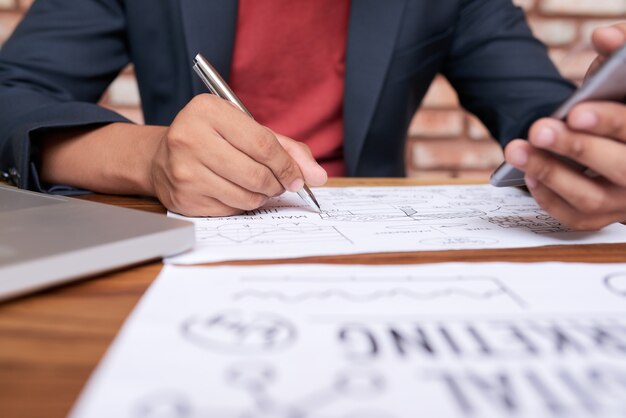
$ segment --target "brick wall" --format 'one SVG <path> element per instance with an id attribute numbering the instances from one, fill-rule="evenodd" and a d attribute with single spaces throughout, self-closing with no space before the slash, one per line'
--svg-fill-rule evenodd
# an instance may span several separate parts
<path id="1" fill-rule="evenodd" d="M 457 96 L 445 79 L 438 77 L 426 97 L 423 108 L 415 117 L 410 127 L 406 159 L 409 175 L 416 177 L 462 177 L 484 179 L 502 161 L 502 154 L 498 145 L 490 139 L 487 131 L 476 119 L 459 108 Z M 525 9 L 535 34 L 549 46 L 552 58 L 564 75 L 579 83 L 594 55 L 588 42 L 592 29 L 626 19 L 626 0 L 513 0 Z M 131 70 L 127 69 L 122 73 L 103 97 L 103 104 L 116 110 L 135 121 L 142 122 L 142 115 L 138 107 L 139 97 Z M 0 44 L 7 38 L 32 0 L 0 0 Z"/>

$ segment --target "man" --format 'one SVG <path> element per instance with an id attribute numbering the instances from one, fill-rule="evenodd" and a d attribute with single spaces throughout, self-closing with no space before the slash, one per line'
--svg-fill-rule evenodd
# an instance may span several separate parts
<path id="1" fill-rule="evenodd" d="M 504 147 L 514 138 L 523 138 L 534 121 L 551 113 L 574 89 L 557 74 L 543 47 L 529 32 L 522 12 L 507 0 L 452 0 L 444 3 L 421 0 L 322 0 L 310 1 L 124 0 L 38 0 L 0 53 L 0 168 L 21 187 L 70 192 L 64 185 L 101 192 L 157 196 L 168 209 L 187 215 L 230 215 L 261 206 L 270 196 L 301 188 L 304 182 L 316 187 L 326 182 L 326 174 L 358 176 L 402 176 L 406 128 L 435 74 L 441 71 L 458 91 L 463 106 L 478 116 Z M 625 106 L 596 102 L 579 106 L 567 121 L 539 120 L 530 129 L 529 142 L 513 141 L 506 149 L 507 160 L 527 173 L 527 184 L 540 204 L 559 220 L 576 229 L 595 229 L 626 218 L 626 175 L 621 162 L 626 155 Z M 134 62 L 147 126 L 134 126 L 118 115 L 94 104 L 114 77 L 129 62 Z M 202 93 L 204 88 L 189 69 L 192 56 L 201 51 L 223 75 L 229 75 L 231 85 L 257 118 L 257 123 L 223 100 Z M 617 26 L 595 34 L 594 43 L 602 60 L 626 40 L 626 26 Z M 598 172 L 602 177 L 593 180 L 573 171 L 544 150 L 569 156 Z"/>

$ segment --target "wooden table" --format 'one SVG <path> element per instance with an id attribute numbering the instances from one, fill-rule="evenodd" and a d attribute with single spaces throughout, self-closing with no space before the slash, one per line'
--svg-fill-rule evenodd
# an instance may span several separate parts
<path id="1" fill-rule="evenodd" d="M 135 267 L 100 276 L 75 284 L 60 287 L 0 305 L 0 418 L 30 417 L 35 418 L 64 417 L 125 319 L 162 267 L 161 262 L 155 261 Z M 312 257 L 288 261 L 295 263 L 311 262 L 385 264 L 422 263 L 457 261 L 504 261 L 521 262 L 544 261 L 595 262 L 626 262 L 626 244 L 607 245 L 549 247 L 526 249 L 377 254 L 364 256 Z M 164 209 L 157 201 L 124 197 L 96 195 L 86 199 L 137 209 L 163 213 Z M 333 179 L 329 186 L 415 185 L 435 184 L 433 182 L 405 179 Z M 249 261 L 229 264 L 254 264 Z"/>

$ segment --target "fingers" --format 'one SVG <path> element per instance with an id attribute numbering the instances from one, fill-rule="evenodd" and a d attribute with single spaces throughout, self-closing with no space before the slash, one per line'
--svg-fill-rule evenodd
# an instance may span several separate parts
<path id="1" fill-rule="evenodd" d="M 626 187 L 626 165 L 622 164 L 626 156 L 626 144 L 602 137 L 568 129 L 564 123 L 551 119 L 543 119 L 536 123 L 531 129 L 529 136 L 530 144 L 537 148 L 547 150 L 575 161 L 585 167 L 589 168 L 618 185 Z M 617 132 L 621 129 L 618 125 L 603 128 Z M 527 148 L 528 152 L 532 152 L 532 148 Z"/>
<path id="2" fill-rule="evenodd" d="M 170 209 L 186 215 L 201 216 L 230 215 L 262 206 L 268 198 L 282 193 L 285 189 L 297 191 L 303 187 L 305 179 L 314 185 L 322 185 L 327 179 L 326 172 L 317 164 L 306 146 L 283 136 L 280 141 L 273 132 L 257 123 L 247 115 L 223 100 L 209 95 L 200 95 L 193 99 L 178 115 L 162 139 L 151 168 L 153 188 L 161 201 Z"/>
<path id="3" fill-rule="evenodd" d="M 223 100 L 210 96 L 201 95 L 202 105 L 211 121 L 214 129 L 227 141 L 237 149 L 257 162 L 262 164 L 269 168 L 285 189 L 292 191 L 299 191 L 304 186 L 304 178 L 296 162 L 281 145 L 274 134 L 268 129 L 260 125 L 244 113 L 230 105 Z"/>
<path id="4" fill-rule="evenodd" d="M 626 23 L 620 23 L 611 26 L 595 30 L 592 36 L 592 42 L 597 52 L 602 56 L 609 56 L 626 42 Z"/>
<path id="5" fill-rule="evenodd" d="M 304 177 L 305 183 L 311 186 L 318 187 L 324 185 L 328 179 L 327 171 L 317 163 L 312 154 L 308 146 L 282 135 L 277 134 L 277 139 L 283 147 L 297 163 Z"/>
<path id="6" fill-rule="evenodd" d="M 591 65 L 587 73 L 586 78 L 595 73 L 600 66 L 605 62 L 608 57 L 626 42 L 626 23 L 621 23 L 595 30 L 592 36 L 592 44 L 599 55 Z"/>
<path id="7" fill-rule="evenodd" d="M 607 137 L 624 142 L 626 142 L 626 105 L 613 102 L 589 102 L 578 105 L 572 110 L 568 116 L 567 123 L 569 127 L 575 130 L 582 131 L 598 136 Z"/>
<path id="8" fill-rule="evenodd" d="M 572 206 L 589 213 L 593 213 L 601 209 L 610 209 L 609 205 L 614 204 L 605 194 L 602 188 L 584 174 L 574 171 L 554 156 L 533 147 L 529 144 L 522 141 L 518 143 L 511 143 L 505 152 L 507 160 L 511 162 L 515 167 L 525 172 L 526 176 L 543 184 L 558 194 Z M 528 185 L 530 189 L 533 184 Z"/>
<path id="9" fill-rule="evenodd" d="M 540 205 L 560 221 L 576 229 L 594 229 L 599 225 L 604 226 L 612 222 L 619 221 L 626 213 L 626 190 L 622 187 L 610 183 L 601 179 L 592 179 L 559 160 L 552 154 L 534 147 L 529 142 L 519 140 L 511 142 L 505 151 L 505 156 L 508 162 L 526 173 L 526 181 L 528 186 Z"/>
<path id="10" fill-rule="evenodd" d="M 167 209 L 173 212 L 186 216 L 196 217 L 215 216 L 229 216 L 241 214 L 243 211 L 226 205 L 214 198 L 194 193 L 185 193 L 180 190 L 176 190 L 175 186 L 167 177 L 167 173 L 161 170 L 157 170 L 153 175 L 153 182 L 155 185 L 156 196 Z"/>
<path id="11" fill-rule="evenodd" d="M 565 226 L 578 231 L 591 231 L 598 230 L 612 223 L 621 221 L 625 219 L 624 213 L 617 212 L 613 212 L 596 216 L 590 216 L 586 213 L 579 210 L 564 199 L 550 188 L 527 175 L 526 182 L 533 196 L 539 205 Z"/>
<path id="12" fill-rule="evenodd" d="M 207 169 L 233 184 L 238 185 L 251 192 L 262 194 L 269 197 L 280 195 L 284 192 L 284 189 L 267 166 L 260 164 L 245 154 L 235 148 L 216 133 L 211 135 L 204 135 L 203 141 L 207 144 L 199 149 L 196 156 L 201 162 L 203 166 Z M 196 133 L 202 137 L 201 133 Z"/>

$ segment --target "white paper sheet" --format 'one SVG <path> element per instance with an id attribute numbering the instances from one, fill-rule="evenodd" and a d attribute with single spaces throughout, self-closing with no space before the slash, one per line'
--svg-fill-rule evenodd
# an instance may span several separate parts
<path id="1" fill-rule="evenodd" d="M 477 417 L 485 418 L 626 417 L 626 264 L 589 265 L 548 263 L 536 264 L 482 263 L 384 267 L 307 265 L 260 267 L 166 267 L 129 319 L 81 397 L 71 418 L 354 418 Z"/>
<path id="2" fill-rule="evenodd" d="M 626 242 L 626 226 L 617 224 L 595 233 L 580 233 L 567 230 L 539 207 L 532 197 L 514 188 L 499 189 L 488 185 L 473 186 L 397 187 L 357 188 L 321 188 L 313 190 L 324 211 L 319 215 L 306 206 L 295 193 L 287 193 L 269 202 L 264 208 L 239 216 L 227 218 L 186 218 L 171 214 L 169 215 L 196 222 L 196 245 L 193 251 L 168 259 L 167 263 L 192 264 L 229 260 L 290 258 L 310 256 L 389 252 L 531 247 L 554 245 L 587 244 Z"/>

